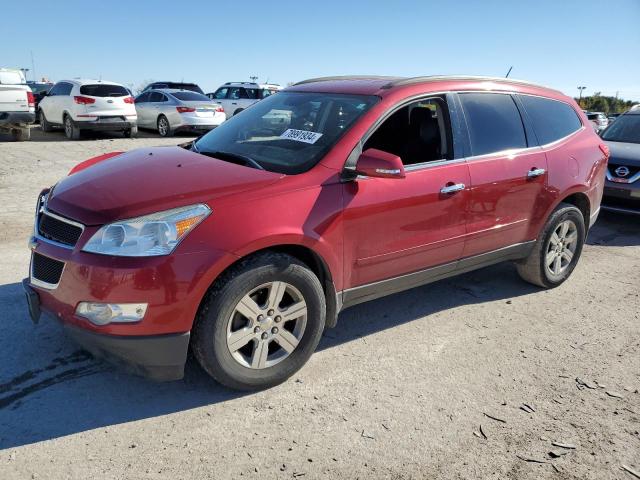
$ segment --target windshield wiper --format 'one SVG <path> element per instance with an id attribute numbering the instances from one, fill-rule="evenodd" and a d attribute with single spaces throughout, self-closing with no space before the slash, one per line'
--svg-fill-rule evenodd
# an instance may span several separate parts
<path id="1" fill-rule="evenodd" d="M 201 151 L 196 149 L 195 151 L 200 154 L 207 156 L 230 161 L 233 163 L 237 163 L 238 159 L 242 165 L 249 166 L 253 167 L 260 170 L 265 170 L 263 166 L 258 162 L 252 158 L 244 155 L 231 152 L 215 151 Z M 195 142 L 194 145 L 195 148 Z"/>

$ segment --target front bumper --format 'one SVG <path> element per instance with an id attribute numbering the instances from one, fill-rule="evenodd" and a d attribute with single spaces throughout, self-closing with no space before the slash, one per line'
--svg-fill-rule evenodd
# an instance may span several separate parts
<path id="1" fill-rule="evenodd" d="M 35 122 L 35 112 L 0 112 L 0 125 L 4 125 L 9 124 L 11 125 L 16 124 L 27 124 Z"/>
<path id="2" fill-rule="evenodd" d="M 632 184 L 618 183 L 607 180 L 605 185 L 601 208 L 605 210 L 625 213 L 640 214 L 640 182 L 636 182 Z"/>
<path id="3" fill-rule="evenodd" d="M 127 371 L 159 381 L 179 380 L 183 377 L 190 336 L 189 332 L 178 334 L 135 336 L 108 335 L 97 333 L 72 325 L 63 322 L 62 324 L 67 334 L 78 344 L 96 357 L 104 359 L 121 367 Z M 39 294 L 30 286 L 29 279 L 23 279 L 23 285 L 31 317 L 34 322 L 38 322 L 42 313 Z"/>

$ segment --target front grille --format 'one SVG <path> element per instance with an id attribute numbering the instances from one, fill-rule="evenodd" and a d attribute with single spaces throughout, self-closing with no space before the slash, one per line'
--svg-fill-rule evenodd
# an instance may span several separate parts
<path id="1" fill-rule="evenodd" d="M 59 218 L 48 215 L 46 211 L 40 215 L 38 226 L 38 231 L 39 235 L 47 239 L 71 246 L 75 246 L 83 230 L 81 227 L 67 222 Z"/>
<path id="2" fill-rule="evenodd" d="M 640 166 L 634 166 L 621 164 L 617 164 L 609 162 L 608 168 L 612 176 L 627 179 L 632 177 L 637 174 L 640 170 Z M 616 169 L 622 166 L 626 166 L 629 171 L 629 173 L 623 177 L 621 177 L 616 173 Z"/>
<path id="3" fill-rule="evenodd" d="M 34 252 L 32 259 L 32 264 L 31 271 L 33 279 L 49 284 L 54 285 L 58 285 L 65 263 Z"/>

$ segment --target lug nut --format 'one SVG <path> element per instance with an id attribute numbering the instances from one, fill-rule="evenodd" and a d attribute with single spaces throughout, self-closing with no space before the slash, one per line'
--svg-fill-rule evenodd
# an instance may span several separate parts
<path id="1" fill-rule="evenodd" d="M 265 318 L 264 317 L 261 313 L 259 316 L 258 314 L 257 321 L 261 321 Z"/>
<path id="2" fill-rule="evenodd" d="M 261 338 L 264 340 L 268 338 L 268 333 L 264 332 L 264 334 L 263 332 Z"/>
<path id="3" fill-rule="evenodd" d="M 280 322 L 282 320 L 281 316 L 276 316 L 275 318 L 275 322 Z"/>
<path id="4" fill-rule="evenodd" d="M 278 329 L 277 327 L 273 327 L 271 331 L 273 335 L 274 334 L 277 334 L 279 330 Z"/>
<path id="5" fill-rule="evenodd" d="M 270 310 L 267 312 L 268 316 L 272 316 L 274 314 L 274 310 Z"/>
<path id="6" fill-rule="evenodd" d="M 260 330 L 260 327 L 256 326 L 254 329 L 254 333 L 256 333 L 260 332 L 261 328 Z"/>

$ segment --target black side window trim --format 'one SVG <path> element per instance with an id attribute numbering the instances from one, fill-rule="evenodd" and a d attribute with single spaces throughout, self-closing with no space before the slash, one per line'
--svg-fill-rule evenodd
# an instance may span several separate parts
<path id="1" fill-rule="evenodd" d="M 531 128 L 529 119 L 523 111 L 518 100 L 515 98 L 516 94 L 512 92 L 488 91 L 474 91 L 455 92 L 454 94 L 456 97 L 461 119 L 464 126 L 464 138 L 466 146 L 465 158 L 483 157 L 500 153 L 501 151 L 492 152 L 479 155 L 474 155 L 471 146 L 471 140 L 469 127 L 465 112 L 460 99 L 460 95 L 465 93 L 480 94 L 497 94 L 510 96 L 519 114 L 524 132 L 526 147 L 523 148 L 529 148 L 537 146 L 537 137 L 534 136 Z M 536 144 L 534 145 L 529 142 L 529 138 L 534 139 Z M 531 130 L 531 137 L 529 133 Z M 523 150 L 521 148 L 517 150 Z"/>

